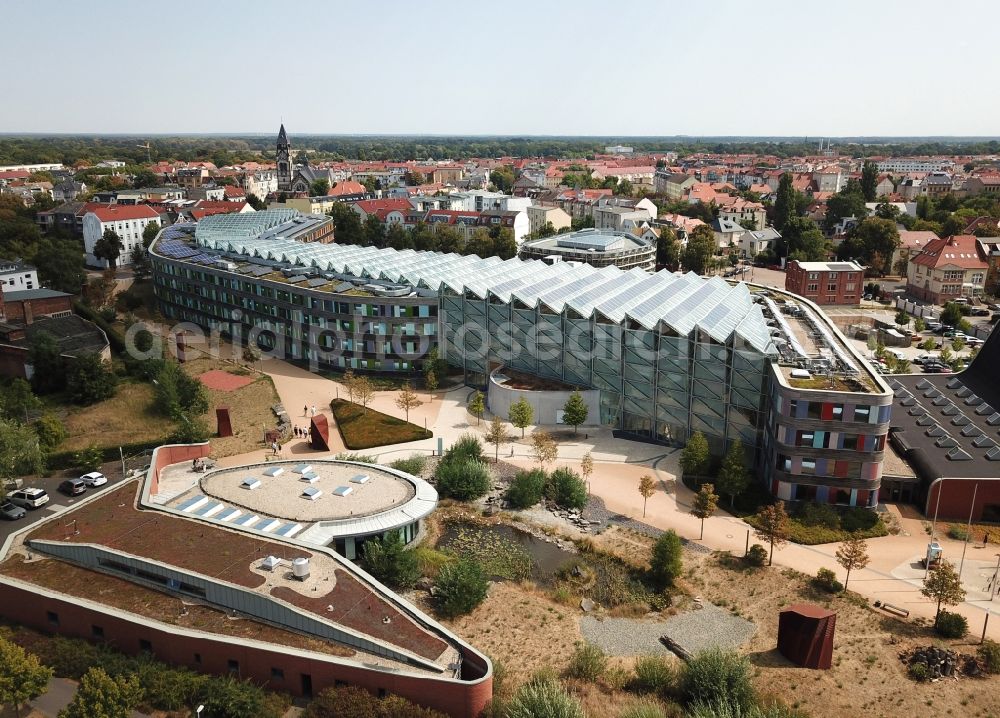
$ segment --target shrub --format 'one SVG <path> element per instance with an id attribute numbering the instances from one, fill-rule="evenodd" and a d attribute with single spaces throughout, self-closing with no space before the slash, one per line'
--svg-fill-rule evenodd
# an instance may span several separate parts
<path id="1" fill-rule="evenodd" d="M 930 679 L 930 671 L 928 665 L 922 662 L 914 662 L 908 666 L 907 672 L 910 677 L 919 682 L 924 682 Z"/>
<path id="2" fill-rule="evenodd" d="M 40 445 L 44 450 L 49 451 L 57 446 L 67 437 L 67 432 L 63 423 L 56 415 L 47 413 L 38 419 L 34 424 L 34 428 L 39 440 Z"/>
<path id="3" fill-rule="evenodd" d="M 946 534 L 951 538 L 957 540 L 964 541 L 968 539 L 969 535 L 965 527 L 958 525 L 950 525 Z"/>
<path id="4" fill-rule="evenodd" d="M 873 535 L 885 535 L 885 532 L 878 532 L 877 529 L 881 522 L 879 515 L 873 509 L 855 507 L 851 507 L 843 510 L 840 520 L 840 526 L 842 530 L 849 533 L 862 532 L 873 532 Z"/>
<path id="5" fill-rule="evenodd" d="M 810 503 L 803 504 L 798 515 L 798 520 L 803 524 L 807 526 L 819 526 L 835 530 L 841 528 L 841 520 L 840 516 L 834 508 L 827 504 Z"/>
<path id="6" fill-rule="evenodd" d="M 675 578 L 681 574 L 683 568 L 681 559 L 682 549 L 680 539 L 674 530 L 668 530 L 661 535 L 653 545 L 650 563 L 650 575 L 657 588 L 664 589 L 672 585 Z"/>
<path id="7" fill-rule="evenodd" d="M 435 578 L 440 570 L 441 567 L 455 560 L 454 557 L 441 551 L 425 546 L 419 546 L 409 550 L 417 561 L 421 575 Z"/>
<path id="8" fill-rule="evenodd" d="M 1000 643 L 987 638 L 977 649 L 977 654 L 979 658 L 983 663 L 986 671 L 992 674 L 1000 673 Z"/>
<path id="9" fill-rule="evenodd" d="M 477 607 L 486 598 L 489 582 L 487 577 L 479 564 L 466 558 L 460 558 L 455 562 L 446 564 L 440 568 L 436 582 L 438 608 L 442 615 L 449 618 L 468 613 Z"/>
<path id="10" fill-rule="evenodd" d="M 635 686 L 642 691 L 662 694 L 672 687 L 676 678 L 674 668 L 670 661 L 664 656 L 653 655 L 639 658 L 635 665 Z"/>
<path id="11" fill-rule="evenodd" d="M 686 703 L 690 704 L 699 703 L 727 702 L 738 708 L 749 708 L 754 702 L 754 693 L 751 679 L 752 669 L 748 659 L 734 652 L 726 652 L 714 649 L 696 654 L 685 666 L 681 681 L 682 694 Z"/>
<path id="12" fill-rule="evenodd" d="M 378 580 L 393 588 L 400 589 L 412 587 L 420 576 L 420 570 L 417 557 L 412 552 L 407 550 L 402 538 L 398 532 L 394 531 L 387 534 L 381 539 L 375 538 L 366 541 L 362 549 L 361 564 L 364 569 Z"/>
<path id="13" fill-rule="evenodd" d="M 483 463 L 477 460 L 460 456 L 459 458 L 447 458 L 439 463 L 435 474 L 438 492 L 444 497 L 449 497 L 464 501 L 474 500 L 481 497 L 490 490 L 492 483 L 487 466 Z"/>
<path id="14" fill-rule="evenodd" d="M 843 585 L 837 580 L 835 572 L 829 569 L 821 568 L 817 571 L 817 575 L 814 581 L 815 585 L 825 591 L 832 593 L 840 593 L 843 589 Z"/>
<path id="15" fill-rule="evenodd" d="M 745 557 L 745 561 L 752 566 L 761 567 L 767 563 L 768 557 L 767 549 L 761 544 L 755 543 L 749 549 Z"/>
<path id="16" fill-rule="evenodd" d="M 529 682 L 521 687 L 514 696 L 507 707 L 504 718 L 585 718 L 585 714 L 580 704 L 555 680 L 548 679 Z"/>
<path id="17" fill-rule="evenodd" d="M 599 679 L 607 669 L 607 657 L 601 648 L 593 644 L 585 642 L 579 642 L 576 646 L 567 669 L 567 676 L 593 682 Z"/>
<path id="18" fill-rule="evenodd" d="M 389 464 L 389 466 L 400 471 L 416 476 L 420 476 L 426 466 L 427 460 L 425 456 L 418 454 L 414 454 L 409 457 L 395 460 Z"/>
<path id="19" fill-rule="evenodd" d="M 624 690 L 626 686 L 630 683 L 633 677 L 632 672 L 621 666 L 610 666 L 605 671 L 602 678 L 603 684 L 612 690 L 617 691 Z"/>
<path id="20" fill-rule="evenodd" d="M 537 469 L 527 471 L 518 471 L 507 490 L 507 499 L 513 508 L 518 509 L 528 508 L 537 504 L 542 499 L 548 478 L 544 471 Z"/>
<path id="21" fill-rule="evenodd" d="M 334 459 L 340 461 L 348 461 L 361 463 L 378 464 L 379 462 L 378 457 L 373 455 L 368 455 L 357 453 L 340 453 L 334 456 Z"/>
<path id="22" fill-rule="evenodd" d="M 445 714 L 418 706 L 399 696 L 391 695 L 381 699 L 364 689 L 356 686 L 346 686 L 337 688 L 329 688 L 320 692 L 303 713 L 305 718 L 443 718 Z"/>
<path id="23" fill-rule="evenodd" d="M 586 506 L 588 499 L 586 484 L 576 473 L 567 468 L 559 468 L 552 472 L 546 487 L 546 496 L 560 506 L 566 508 L 582 509 Z"/>
<path id="24" fill-rule="evenodd" d="M 765 706 L 755 705 L 743 706 L 724 700 L 708 703 L 700 702 L 688 707 L 687 718 L 808 718 L 808 714 L 781 704 L 777 704 Z"/>
<path id="25" fill-rule="evenodd" d="M 446 450 L 443 461 L 447 461 L 462 458 L 483 462 L 483 446 L 478 437 L 471 434 L 463 434 L 450 448 Z"/>
<path id="26" fill-rule="evenodd" d="M 955 639 L 964 637 L 968 631 L 968 623 L 966 618 L 962 615 L 958 613 L 942 610 L 937 620 L 935 627 L 935 631 L 944 638 L 950 638 Z"/>

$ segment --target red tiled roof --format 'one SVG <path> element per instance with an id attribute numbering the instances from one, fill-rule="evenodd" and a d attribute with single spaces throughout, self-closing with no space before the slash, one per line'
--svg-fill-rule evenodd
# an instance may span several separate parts
<path id="1" fill-rule="evenodd" d="M 159 219 L 159 214 L 153 209 L 146 205 L 131 205 L 111 204 L 109 205 L 102 204 L 89 208 L 89 211 L 96 215 L 101 222 L 112 222 L 125 220 L 148 219 Z"/>
<path id="2" fill-rule="evenodd" d="M 389 199 L 360 200 L 352 204 L 359 208 L 366 214 L 377 213 L 380 209 L 386 212 L 394 210 L 407 211 L 413 208 L 409 201 L 405 199 L 390 198 Z"/>
<path id="3" fill-rule="evenodd" d="M 11 170 L 0 172 L 0 180 L 27 179 L 31 173 L 26 170 Z"/>
<path id="4" fill-rule="evenodd" d="M 900 242 L 900 247 L 911 249 L 921 249 L 926 246 L 929 242 L 940 239 L 933 231 L 915 231 L 903 230 L 899 232 Z"/>
<path id="5" fill-rule="evenodd" d="M 238 197 L 242 198 L 246 196 L 245 191 L 241 188 L 233 186 L 226 185 L 224 188 L 224 196 L 229 197 Z"/>
<path id="6" fill-rule="evenodd" d="M 339 196 L 357 194 L 364 194 L 367 190 L 361 183 L 351 180 L 339 182 L 328 190 L 328 196 Z"/>
<path id="7" fill-rule="evenodd" d="M 938 268 L 948 266 L 954 266 L 964 269 L 986 269 L 988 264 L 980 258 L 975 235 L 957 235 L 952 237 L 933 240 L 927 243 L 920 253 L 911 259 L 912 263 L 933 268 Z"/>
<path id="8" fill-rule="evenodd" d="M 230 201 L 219 201 L 199 200 L 191 210 L 191 215 L 197 219 L 217 214 L 236 213 L 240 212 L 247 204 L 246 202 Z"/>

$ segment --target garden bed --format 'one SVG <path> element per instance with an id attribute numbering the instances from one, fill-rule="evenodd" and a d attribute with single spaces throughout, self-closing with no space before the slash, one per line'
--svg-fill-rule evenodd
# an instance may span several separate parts
<path id="1" fill-rule="evenodd" d="M 341 399 L 334 399 L 331 403 L 331 407 L 337 427 L 347 448 L 351 450 L 358 450 L 431 438 L 434 433 L 419 426 L 374 410 L 370 408 L 366 410 L 360 405 Z"/>

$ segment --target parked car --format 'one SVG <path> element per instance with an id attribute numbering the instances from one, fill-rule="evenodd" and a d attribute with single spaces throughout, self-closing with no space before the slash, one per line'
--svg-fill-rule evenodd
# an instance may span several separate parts
<path id="1" fill-rule="evenodd" d="M 928 321 L 930 322 L 926 322 L 926 327 L 928 331 L 935 332 L 943 326 L 940 322 L 932 321 Z"/>
<path id="2" fill-rule="evenodd" d="M 8 496 L 9 501 L 17 506 L 28 509 L 34 509 L 40 507 L 49 502 L 49 497 L 46 491 L 42 489 L 28 487 L 11 492 Z"/>
<path id="3" fill-rule="evenodd" d="M 70 496 L 77 496 L 82 494 L 86 491 L 87 485 L 82 479 L 68 479 L 59 484 L 59 491 Z"/>
<path id="4" fill-rule="evenodd" d="M 925 373 L 951 373 L 952 371 L 951 367 L 940 363 L 929 363 L 922 365 L 922 371 Z"/>
<path id="5" fill-rule="evenodd" d="M 977 308 L 972 309 L 971 314 L 973 316 L 990 316 L 990 310 L 986 308 L 977 307 Z"/>
<path id="6" fill-rule="evenodd" d="M 98 487 L 107 483 L 107 479 L 106 476 L 99 472 L 91 472 L 81 476 L 80 480 L 84 482 L 88 487 Z"/>
<path id="7" fill-rule="evenodd" d="M 988 304 L 988 309 L 989 309 L 993 311 L 1000 312 L 1000 304 L 994 304 Z"/>
<path id="8" fill-rule="evenodd" d="M 912 363 L 920 365 L 927 364 L 939 363 L 939 356 L 925 353 L 917 356 L 912 359 Z"/>
<path id="9" fill-rule="evenodd" d="M 0 517 L 6 520 L 17 520 L 23 518 L 26 514 L 26 510 L 23 508 L 14 504 L 9 501 L 0 502 Z"/>

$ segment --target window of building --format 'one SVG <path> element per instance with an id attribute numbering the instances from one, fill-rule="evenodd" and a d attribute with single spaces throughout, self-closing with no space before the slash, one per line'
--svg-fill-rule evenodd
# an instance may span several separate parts
<path id="1" fill-rule="evenodd" d="M 47 611 L 46 616 L 49 624 L 55 627 L 59 627 L 59 617 L 58 613 L 51 611 Z"/>
<path id="2" fill-rule="evenodd" d="M 227 664 L 227 670 L 231 673 L 239 673 L 239 661 L 234 659 L 228 659 Z"/>
<path id="3" fill-rule="evenodd" d="M 144 639 L 139 639 L 139 645 L 140 651 L 148 652 L 152 652 L 153 649 L 151 641 Z"/>
<path id="4" fill-rule="evenodd" d="M 91 626 L 91 633 L 93 638 L 98 639 L 102 639 L 105 637 L 105 633 L 103 627 L 95 624 Z"/>
<path id="5" fill-rule="evenodd" d="M 200 653 L 194 653 L 194 662 L 197 666 L 202 664 L 202 657 Z"/>
<path id="6" fill-rule="evenodd" d="M 808 279 L 811 280 L 817 280 L 819 277 L 819 273 L 815 272 L 810 272 L 808 275 Z"/>
<path id="7" fill-rule="evenodd" d="M 868 422 L 871 414 L 871 407 L 866 405 L 859 405 L 855 407 L 854 417 L 854 421 L 859 422 Z"/>
<path id="8" fill-rule="evenodd" d="M 271 678 L 273 679 L 284 680 L 284 672 L 282 668 L 271 667 Z"/>
<path id="9" fill-rule="evenodd" d="M 837 288 L 837 284 L 834 282 L 830 282 L 827 287 L 827 291 L 830 292 L 836 292 Z"/>
<path id="10" fill-rule="evenodd" d="M 808 292 L 818 292 L 818 283 L 812 283 L 807 285 L 806 290 Z"/>

